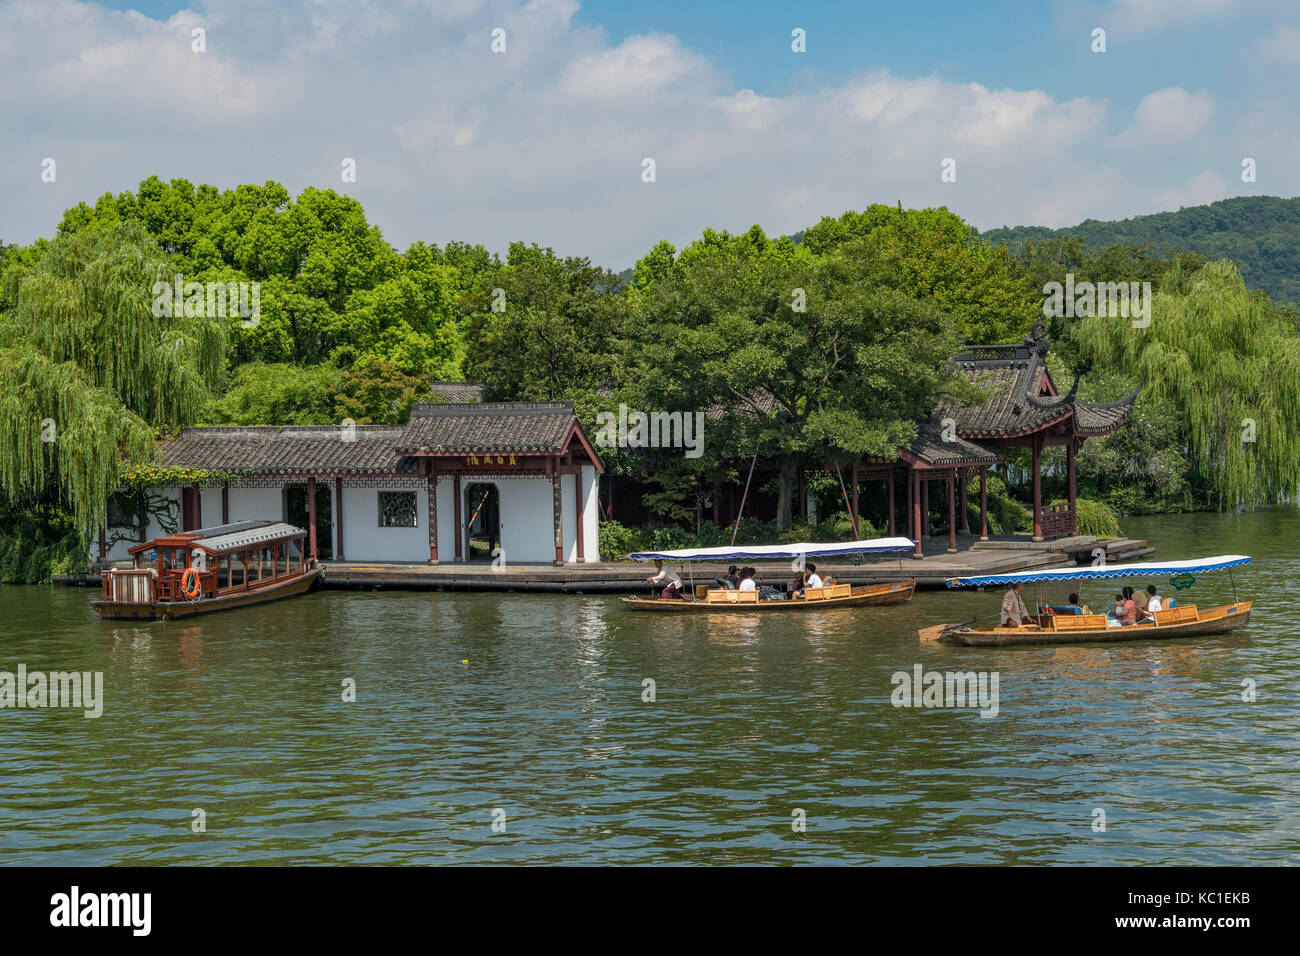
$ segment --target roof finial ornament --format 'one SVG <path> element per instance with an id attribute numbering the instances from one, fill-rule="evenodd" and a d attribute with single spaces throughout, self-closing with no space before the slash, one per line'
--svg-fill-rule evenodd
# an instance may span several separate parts
<path id="1" fill-rule="evenodd" d="M 1025 343 L 1030 349 L 1044 353 L 1050 348 L 1050 341 L 1047 334 L 1047 327 L 1042 321 L 1038 321 L 1033 324 L 1030 333 L 1025 336 Z"/>

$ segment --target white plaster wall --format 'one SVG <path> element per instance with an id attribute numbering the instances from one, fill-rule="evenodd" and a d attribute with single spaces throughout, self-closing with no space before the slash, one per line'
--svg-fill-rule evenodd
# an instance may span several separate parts
<path id="1" fill-rule="evenodd" d="M 440 477 L 437 482 L 437 544 L 440 563 L 455 561 L 454 479 L 448 477 Z"/>
<path id="2" fill-rule="evenodd" d="M 213 487 L 201 487 L 200 492 L 200 523 L 198 527 L 212 527 L 222 524 L 222 510 L 221 506 L 222 490 L 220 486 Z"/>
<path id="3" fill-rule="evenodd" d="M 499 487 L 500 497 L 501 541 L 508 564 L 540 562 L 551 564 L 555 558 L 553 524 L 552 485 L 548 478 L 504 478 L 491 480 Z"/>
<path id="4" fill-rule="evenodd" d="M 342 500 L 344 532 L 344 554 L 347 561 L 427 562 L 429 556 L 427 518 L 427 490 L 423 487 L 414 489 L 416 497 L 416 526 L 405 528 L 379 527 L 378 493 L 382 490 L 409 491 L 413 489 L 396 486 L 389 488 L 354 488 L 344 486 Z"/>
<path id="5" fill-rule="evenodd" d="M 599 562 L 599 478 L 594 465 L 584 465 L 581 470 L 584 490 L 583 503 L 584 552 L 586 562 L 590 563 Z"/>
<path id="6" fill-rule="evenodd" d="M 125 540 L 112 545 L 107 551 L 106 560 L 111 561 L 127 560 L 131 557 L 127 552 L 128 548 L 139 542 L 134 540 Z M 177 503 L 177 519 L 179 523 L 179 504 L 181 496 L 179 487 L 172 487 L 152 489 L 152 494 L 164 496 Z M 164 529 L 151 515 L 146 533 L 146 540 L 160 536 L 171 529 Z M 97 534 L 92 536 L 90 552 L 91 561 L 98 560 L 98 551 L 99 543 Z M 123 529 L 109 529 L 108 536 L 110 540 L 114 531 L 135 535 L 134 532 Z"/>
<path id="7" fill-rule="evenodd" d="M 229 490 L 229 522 L 249 520 L 265 520 L 278 521 L 284 519 L 283 489 L 278 487 L 273 488 L 241 487 L 232 485 Z M 207 521 L 207 505 L 205 497 L 204 506 L 205 523 L 218 525 L 219 521 Z M 220 518 L 220 503 L 218 497 L 216 516 Z"/>

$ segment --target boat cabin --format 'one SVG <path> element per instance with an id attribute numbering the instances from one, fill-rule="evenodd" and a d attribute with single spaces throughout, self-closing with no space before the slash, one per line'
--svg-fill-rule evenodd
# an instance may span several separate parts
<path id="1" fill-rule="evenodd" d="M 189 531 L 167 534 L 127 549 L 135 567 L 128 569 L 116 569 L 103 573 L 103 601 L 115 603 L 145 604 L 212 598 L 269 587 L 288 579 L 299 577 L 316 566 L 305 545 L 307 530 L 280 521 L 249 520 Z"/>

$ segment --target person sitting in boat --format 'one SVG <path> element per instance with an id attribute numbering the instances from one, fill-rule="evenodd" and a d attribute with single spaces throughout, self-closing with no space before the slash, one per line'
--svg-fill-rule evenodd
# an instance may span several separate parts
<path id="1" fill-rule="evenodd" d="M 1020 580 L 1013 583 L 1004 596 L 1001 608 L 1002 618 L 1001 622 L 1003 627 L 1020 627 L 1029 623 L 1027 611 L 1021 596 L 1024 585 Z"/>
<path id="2" fill-rule="evenodd" d="M 823 579 L 816 572 L 816 564 L 809 562 L 807 565 L 807 573 L 805 577 L 805 587 L 819 588 L 824 586 Z"/>
<path id="3" fill-rule="evenodd" d="M 788 599 L 794 599 L 799 595 L 806 584 L 806 570 L 801 570 L 795 576 L 787 585 L 786 589 Z"/>
<path id="4" fill-rule="evenodd" d="M 1068 597 L 1068 601 L 1067 608 L 1076 614 L 1090 614 L 1092 613 L 1088 607 L 1080 604 L 1080 600 L 1077 593 L 1071 593 Z"/>
<path id="5" fill-rule="evenodd" d="M 660 559 L 655 559 L 654 562 L 657 574 L 644 580 L 648 583 L 657 585 L 664 584 L 660 597 L 665 600 L 672 600 L 680 597 L 681 579 L 676 572 L 664 566 L 664 562 Z"/>
<path id="6" fill-rule="evenodd" d="M 1145 612 L 1147 620 L 1155 621 L 1154 612 L 1163 609 L 1163 603 L 1162 598 L 1158 595 L 1156 585 L 1148 585 L 1146 592 L 1147 596 Z"/>
<path id="7" fill-rule="evenodd" d="M 757 591 L 757 585 L 754 578 L 757 570 L 750 567 L 745 567 L 739 571 L 741 579 L 739 585 L 738 590 L 743 591 Z"/>
<path id="8" fill-rule="evenodd" d="M 1132 587 L 1125 586 L 1122 590 L 1123 603 L 1119 614 L 1121 625 L 1126 626 L 1136 624 L 1138 619 L 1138 611 L 1136 603 L 1133 598 L 1134 592 Z"/>

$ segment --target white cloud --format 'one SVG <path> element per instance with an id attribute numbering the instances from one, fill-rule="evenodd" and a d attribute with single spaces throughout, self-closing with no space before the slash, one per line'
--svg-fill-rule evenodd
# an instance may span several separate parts
<path id="1" fill-rule="evenodd" d="M 1261 39 L 1257 46 L 1258 54 L 1268 61 L 1293 65 L 1300 64 L 1300 29 L 1289 25 L 1279 24 L 1272 28 L 1268 35 Z"/>
<path id="2" fill-rule="evenodd" d="M 1146 97 L 1134 122 L 1181 145 L 1168 170 L 1137 164 L 1123 146 L 1129 123 L 1097 98 L 1060 99 L 1038 89 L 1003 89 L 875 70 L 777 96 L 734 87 L 719 64 L 666 33 L 653 33 L 610 43 L 602 31 L 574 23 L 574 2 L 399 2 L 348 6 L 293 0 L 271 6 L 244 0 L 207 0 L 203 14 L 181 13 L 164 22 L 64 0 L 0 2 L 0 235 L 8 242 L 50 235 L 65 207 L 131 188 L 151 173 L 224 187 L 278 179 L 295 195 L 309 185 L 345 191 L 363 203 L 368 216 L 399 249 L 415 240 L 480 242 L 502 251 L 511 239 L 534 241 L 617 268 L 626 267 L 662 237 L 682 245 L 710 227 L 743 230 L 758 222 L 770 233 L 795 232 L 822 217 L 876 202 L 947 206 L 981 228 L 1020 223 L 1066 226 L 1087 217 L 1121 217 L 1222 192 L 1226 184 L 1198 178 L 1223 158 L 1200 142 L 1214 117 L 1208 95 L 1171 88 Z M 1236 132 L 1276 193 L 1299 192 L 1300 171 L 1273 153 L 1294 147 L 1294 138 L 1255 119 L 1242 119 Z M 207 28 L 208 53 L 190 53 L 190 28 Z M 58 160 L 58 183 L 39 181 L 44 156 Z M 339 181 L 342 157 L 357 159 L 357 183 Z M 957 159 L 958 182 L 940 182 L 940 162 Z M 491 53 L 491 30 L 507 30 L 507 53 Z M 642 158 L 656 159 L 657 183 L 641 182 Z"/>
<path id="3" fill-rule="evenodd" d="M 1204 91 L 1191 93 L 1179 87 L 1170 87 L 1149 94 L 1140 101 L 1134 112 L 1131 134 L 1146 142 L 1164 142 L 1184 140 L 1200 133 L 1207 127 L 1214 110 L 1213 99 Z"/>

